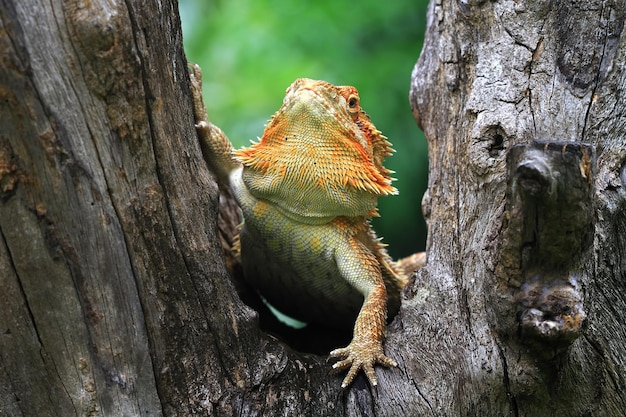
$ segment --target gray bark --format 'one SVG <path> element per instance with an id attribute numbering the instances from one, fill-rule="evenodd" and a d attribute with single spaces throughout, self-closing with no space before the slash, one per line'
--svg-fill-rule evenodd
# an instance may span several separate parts
<path id="1" fill-rule="evenodd" d="M 402 309 L 387 330 L 386 353 L 400 363 L 399 369 L 377 369 L 380 390 L 374 395 L 361 377 L 343 394 L 337 392 L 343 375 L 329 376 L 324 356 L 298 352 L 259 329 L 258 314 L 242 303 L 226 269 L 219 241 L 231 238 L 234 209 L 227 209 L 217 232 L 218 190 L 202 156 L 195 132 L 187 69 L 175 2 L 0 0 L 0 399 L 0 416 L 270 415 L 619 416 L 625 409 L 626 328 L 621 317 L 626 308 L 625 123 L 623 3 L 586 3 L 585 9 L 562 3 L 468 2 L 431 2 L 426 41 L 414 73 L 410 101 L 429 142 L 430 180 L 424 207 L 429 219 L 428 261 L 405 290 Z"/>
<path id="2" fill-rule="evenodd" d="M 426 378 L 415 383 L 432 410 L 441 415 L 582 416 L 619 416 L 626 412 L 625 380 L 626 328 L 621 317 L 626 301 L 624 286 L 626 280 L 625 151 L 624 112 L 626 104 L 624 67 L 626 48 L 624 2 L 528 2 L 460 2 L 432 1 L 429 10 L 427 40 L 413 74 L 411 101 L 416 118 L 424 130 L 429 144 L 430 176 L 425 208 L 429 215 L 428 264 L 420 273 L 414 292 L 425 294 L 408 320 L 423 328 L 423 338 L 402 339 L 429 358 L 415 367 Z"/>
<path id="3" fill-rule="evenodd" d="M 0 202 L 0 347 L 2 369 L 0 415 L 20 416 L 78 416 L 201 415 L 231 398 L 223 390 L 257 374 L 253 360 L 235 373 L 234 369 L 251 344 L 262 345 L 260 332 L 254 330 L 252 315 L 238 300 L 226 275 L 215 230 L 216 187 L 201 157 L 196 137 L 176 2 L 161 2 L 158 10 L 153 2 L 1 1 L 0 8 L 2 63 L 1 69 Z M 231 317 L 237 317 L 237 330 L 248 336 L 244 342 L 238 340 Z M 232 371 L 231 378 L 226 378 L 224 368 Z"/>

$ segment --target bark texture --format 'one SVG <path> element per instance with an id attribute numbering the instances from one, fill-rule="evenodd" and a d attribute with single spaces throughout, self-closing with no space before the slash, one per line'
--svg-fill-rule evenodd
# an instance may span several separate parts
<path id="1" fill-rule="evenodd" d="M 235 387 L 264 376 L 254 359 L 242 360 L 265 343 L 254 327 L 251 313 L 238 301 L 225 272 L 215 228 L 216 187 L 202 159 L 195 132 L 176 2 L 151 2 L 91 1 L 31 1 L 1 1 L 0 6 L 0 46 L 2 53 L 0 96 L 0 234 L 1 416 L 112 416 L 201 415 L 237 405 Z M 238 340 L 237 333 L 246 334 L 245 340 Z"/>
<path id="2" fill-rule="evenodd" d="M 241 302 L 224 264 L 217 227 L 218 189 L 203 160 L 195 129 L 176 1 L 0 0 L 0 401 L 0 416 L 190 416 L 194 415 L 445 416 L 620 416 L 626 408 L 626 328 L 621 317 L 626 309 L 626 122 L 624 7 L 620 2 L 587 2 L 584 8 L 559 2 L 430 2 L 425 48 L 413 74 L 410 103 L 429 141 L 430 177 L 424 208 L 429 217 L 428 261 L 405 291 L 401 311 L 387 330 L 386 353 L 400 363 L 399 369 L 377 369 L 380 390 L 374 395 L 361 377 L 346 393 L 338 393 L 342 375 L 330 376 L 323 356 L 298 352 L 260 330 L 256 313 Z M 220 226 L 224 242 L 232 235 L 233 206 Z"/>
<path id="3" fill-rule="evenodd" d="M 430 3 L 427 36 L 422 54 L 415 68 L 410 96 L 414 114 L 429 139 L 430 185 L 424 204 L 429 220 L 428 264 L 421 272 L 414 291 L 425 294 L 417 325 L 443 333 L 441 338 L 423 337 L 430 341 L 425 353 L 434 364 L 433 375 L 444 375 L 440 391 L 424 391 L 430 407 L 437 415 L 586 416 L 619 416 L 626 411 L 625 361 L 626 330 L 620 313 L 625 306 L 626 259 L 625 120 L 626 47 L 624 2 L 528 2 L 434 1 Z M 419 390 L 436 383 L 427 377 L 415 383 Z"/>

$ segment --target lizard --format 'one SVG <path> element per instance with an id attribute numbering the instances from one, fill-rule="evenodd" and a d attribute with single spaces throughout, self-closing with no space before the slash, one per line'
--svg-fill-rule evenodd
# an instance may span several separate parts
<path id="1" fill-rule="evenodd" d="M 190 74 L 196 126 L 204 158 L 220 182 L 230 186 L 243 214 L 243 221 L 239 231 L 238 249 L 245 278 L 274 307 L 295 318 L 324 325 L 350 327 L 354 323 L 352 339 L 348 346 L 331 351 L 329 357 L 338 360 L 331 368 L 335 372 L 348 370 L 341 384 L 342 389 L 349 387 L 361 369 L 372 387 L 378 386 L 374 365 L 397 367 L 397 362 L 384 354 L 383 344 L 388 308 L 394 313 L 399 309 L 401 290 L 407 281 L 405 274 L 393 262 L 370 226 L 369 220 L 377 214 L 378 197 L 397 194 L 397 190 L 392 184 L 391 171 L 383 166 L 383 160 L 393 152 L 390 143 L 374 125 L 361 107 L 357 89 L 350 86 L 338 86 L 322 81 L 299 78 L 288 88 L 282 105 L 267 123 L 262 138 L 248 146 L 236 151 L 222 130 L 209 122 L 202 96 L 200 67 L 192 63 Z"/>

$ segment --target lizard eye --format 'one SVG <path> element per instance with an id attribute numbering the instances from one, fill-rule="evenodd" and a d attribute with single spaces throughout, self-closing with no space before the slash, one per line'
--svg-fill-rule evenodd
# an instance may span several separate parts
<path id="1" fill-rule="evenodd" d="M 353 95 L 348 98 L 348 101 L 347 101 L 350 112 L 354 113 L 354 112 L 358 111 L 359 104 L 359 100 L 358 96 Z"/>

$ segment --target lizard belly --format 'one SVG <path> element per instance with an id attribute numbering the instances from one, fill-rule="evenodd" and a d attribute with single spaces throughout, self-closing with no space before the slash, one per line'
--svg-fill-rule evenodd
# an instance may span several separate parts
<path id="1" fill-rule="evenodd" d="M 252 207 L 253 216 L 244 214 L 246 220 L 240 233 L 241 255 L 246 280 L 266 298 L 269 303 L 284 313 L 302 321 L 347 328 L 351 327 L 363 303 L 363 296 L 342 277 L 336 262 L 335 253 L 342 246 L 341 241 L 347 239 L 344 233 L 331 223 L 316 225 L 299 223 L 285 216 L 270 204 L 261 200 Z"/>

